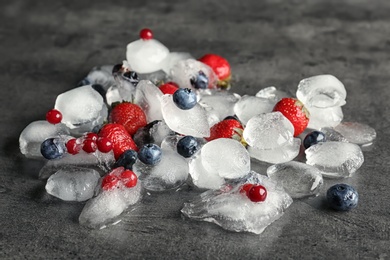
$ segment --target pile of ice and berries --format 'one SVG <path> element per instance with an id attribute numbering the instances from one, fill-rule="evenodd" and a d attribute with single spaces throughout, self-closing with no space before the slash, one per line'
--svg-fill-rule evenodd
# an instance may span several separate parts
<path id="1" fill-rule="evenodd" d="M 160 42 L 154 39 L 149 28 L 140 31 L 140 39 L 127 44 L 126 61 L 120 64 L 95 67 L 76 87 L 57 96 L 53 109 L 46 114 L 46 120 L 34 121 L 25 128 L 20 136 L 20 150 L 26 157 L 47 160 L 39 174 L 40 178 L 47 179 L 46 192 L 65 201 L 87 201 L 79 217 L 80 224 L 95 228 L 102 228 L 120 221 L 123 212 L 131 208 L 149 192 L 161 192 L 187 185 L 196 187 L 205 191 L 183 205 L 182 214 L 191 219 L 213 222 L 228 230 L 260 233 L 270 224 L 282 216 L 294 199 L 320 195 L 325 178 L 349 178 L 362 166 L 364 159 L 361 147 L 372 144 L 377 134 L 373 128 L 359 122 L 344 122 L 342 108 L 346 103 L 346 91 L 342 82 L 332 75 L 319 75 L 304 79 L 298 85 L 295 97 L 274 87 L 260 88 L 256 95 L 240 95 L 229 92 L 231 75 L 230 66 L 227 60 L 215 54 L 207 54 L 197 59 L 188 53 L 172 52 Z M 358 194 L 353 187 L 341 183 L 331 187 L 326 194 L 330 207 L 339 210 L 349 210 L 357 206 Z M 255 160 L 270 164 L 266 172 L 255 172 L 251 165 Z"/>

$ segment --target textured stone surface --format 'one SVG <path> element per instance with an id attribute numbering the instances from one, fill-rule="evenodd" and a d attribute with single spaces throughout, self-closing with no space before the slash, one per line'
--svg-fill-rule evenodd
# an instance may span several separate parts
<path id="1" fill-rule="evenodd" d="M 324 259 L 330 257 L 344 259 L 385 259 L 390 257 L 389 243 L 390 223 L 388 204 L 390 200 L 389 186 L 390 90 L 390 39 L 390 1 L 330 1 L 326 0 L 286 1 L 219 1 L 191 0 L 162 2 L 139 0 L 107 2 L 99 1 L 15 1 L 0 1 L 0 65 L 1 105 L 0 130 L 0 259 L 41 258 L 116 258 L 247 259 L 251 258 L 274 259 Z M 353 178 L 341 180 L 354 186 L 359 191 L 359 206 L 350 212 L 338 213 L 330 210 L 322 203 L 326 189 L 337 181 L 326 181 L 324 191 L 316 199 L 296 200 L 282 217 L 259 235 L 226 232 L 216 225 L 181 219 L 180 211 L 182 204 L 198 193 L 187 188 L 177 192 L 159 193 L 147 196 L 135 210 L 127 214 L 122 223 L 105 230 L 90 230 L 80 227 L 77 220 L 83 206 L 79 203 L 65 203 L 46 194 L 44 188 L 45 183 L 37 178 L 39 170 L 43 163 L 26 159 L 18 151 L 18 137 L 24 127 L 34 120 L 43 119 L 46 111 L 53 107 L 56 95 L 72 88 L 93 66 L 121 62 L 125 57 L 125 45 L 138 37 L 138 31 L 144 27 L 152 28 L 157 38 L 173 51 L 187 51 L 198 57 L 208 52 L 218 53 L 230 61 L 234 75 L 233 90 L 241 94 L 245 93 L 254 94 L 261 88 L 273 85 L 294 93 L 300 79 L 319 74 L 333 74 L 344 83 L 348 93 L 347 104 L 343 109 L 346 121 L 358 121 L 369 125 L 377 130 L 377 141 L 370 151 L 365 151 L 365 163 Z"/>

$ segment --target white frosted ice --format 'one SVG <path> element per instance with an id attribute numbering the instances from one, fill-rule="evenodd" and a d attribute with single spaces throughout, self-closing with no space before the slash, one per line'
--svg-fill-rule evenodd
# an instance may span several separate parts
<path id="1" fill-rule="evenodd" d="M 248 151 L 251 157 L 257 159 L 257 160 L 266 162 L 271 163 L 284 163 L 292 160 L 296 157 L 298 156 L 300 150 L 301 140 L 302 139 L 297 138 L 293 138 L 293 142 L 291 143 L 287 143 L 279 147 L 278 147 L 271 149 L 260 149 L 248 146 Z"/>
<path id="2" fill-rule="evenodd" d="M 318 168 L 322 173 L 324 177 L 334 177 L 332 178 L 349 177 L 360 168 L 364 161 L 364 157 L 361 149 L 358 145 L 350 143 L 340 142 L 334 142 L 322 142 L 312 146 L 305 150 L 307 162 L 306 163 L 314 166 Z"/>
<path id="3" fill-rule="evenodd" d="M 238 100 L 234 106 L 234 112 L 243 124 L 246 125 L 249 120 L 253 117 L 260 114 L 272 112 L 275 102 L 269 99 L 253 96 L 245 95 L 243 96 L 242 96 L 240 100 Z"/>
<path id="4" fill-rule="evenodd" d="M 161 100 L 162 115 L 166 123 L 170 129 L 174 131 L 183 135 L 191 135 L 195 137 L 206 137 L 210 136 L 210 127 L 208 123 L 208 119 L 207 114 L 203 107 L 197 104 L 192 108 L 188 110 L 183 110 L 177 107 L 173 101 L 172 95 L 164 95 Z"/>
<path id="5" fill-rule="evenodd" d="M 325 134 L 326 138 L 326 141 L 346 142 L 348 142 L 348 141 L 343 135 L 338 132 L 333 128 L 329 127 L 323 127 L 325 128 L 320 128 L 320 131 Z"/>
<path id="6" fill-rule="evenodd" d="M 304 163 L 295 161 L 291 161 L 286 163 L 271 165 L 267 170 L 267 174 L 270 179 L 282 185 L 285 191 L 293 198 L 301 198 L 311 196 L 317 196 L 321 190 L 323 183 L 323 178 L 321 173 L 316 167 L 308 165 Z"/>
<path id="7" fill-rule="evenodd" d="M 139 39 L 128 44 L 126 54 L 127 61 L 131 68 L 133 70 L 138 73 L 151 73 L 162 69 L 164 65 L 164 61 L 167 57 L 169 53 L 168 48 L 158 41 L 154 39 L 147 40 Z"/>
<path id="8" fill-rule="evenodd" d="M 190 53 L 184 52 L 170 52 L 167 56 L 162 65 L 162 70 L 170 76 L 171 70 L 176 64 L 177 63 L 182 60 L 193 59 L 194 59 Z"/>
<path id="9" fill-rule="evenodd" d="M 308 128 L 317 129 L 319 129 L 325 127 L 334 127 L 338 125 L 342 120 L 343 119 L 343 115 L 342 108 L 338 106 L 334 106 L 336 107 L 322 108 L 310 107 L 306 107 L 310 114 L 309 125 L 308 123 Z"/>
<path id="10" fill-rule="evenodd" d="M 185 204 L 181 211 L 185 216 L 195 220 L 211 222 L 216 224 L 227 230 L 238 232 L 252 232 L 258 234 L 262 233 L 267 226 L 281 217 L 286 209 L 291 205 L 292 201 L 291 197 L 285 192 L 281 186 L 272 181 L 268 177 L 252 172 L 247 179 L 233 185 L 229 185 L 218 190 L 209 190 L 199 195 L 189 202 Z M 267 190 L 267 197 L 265 201 L 256 203 L 249 200 L 245 194 L 240 193 L 241 186 L 246 183 L 262 184 Z"/>
<path id="11" fill-rule="evenodd" d="M 293 138 L 294 128 L 290 121 L 279 112 L 271 112 L 273 113 L 268 113 L 257 115 L 251 118 L 248 122 L 243 132 L 243 136 L 246 142 L 252 147 L 258 149 L 271 149 L 279 147 L 293 142 Z"/>
<path id="12" fill-rule="evenodd" d="M 218 120 L 218 122 L 222 120 L 228 116 L 232 116 L 235 114 L 234 109 L 234 104 L 239 100 L 239 96 L 234 94 L 225 91 L 221 92 L 217 92 L 213 93 L 210 95 L 203 95 L 200 99 L 198 103 L 203 107 L 210 113 L 216 114 L 215 115 Z"/>
<path id="13" fill-rule="evenodd" d="M 283 98 L 292 96 L 283 91 L 279 90 L 276 87 L 272 86 L 271 86 L 263 89 L 262 89 L 255 94 L 256 97 L 265 98 L 271 100 L 275 104 L 280 100 Z"/>
<path id="14" fill-rule="evenodd" d="M 376 136 L 376 130 L 371 127 L 365 124 L 360 123 L 356 122 L 342 122 L 333 129 L 336 131 L 346 138 L 349 142 L 354 143 L 360 145 L 370 145 L 375 140 Z"/>
<path id="15" fill-rule="evenodd" d="M 103 65 L 101 66 L 97 66 L 93 68 L 92 69 L 88 74 L 86 78 L 90 84 L 98 84 L 102 86 L 106 90 L 115 83 L 115 81 L 113 75 L 112 76 L 113 65 Z"/>
<path id="16" fill-rule="evenodd" d="M 139 105 L 145 113 L 148 123 L 157 120 L 162 120 L 163 118 L 161 110 L 161 100 L 163 93 L 151 82 L 147 80 L 141 80 L 138 84 L 136 88 L 134 103 Z"/>
<path id="17" fill-rule="evenodd" d="M 93 197 L 95 189 L 98 183 L 100 176 L 98 172 L 92 169 L 76 167 L 71 167 L 67 169 L 62 169 L 58 171 L 54 174 L 50 176 L 45 187 L 46 191 L 50 194 L 65 201 L 85 201 Z"/>
<path id="18" fill-rule="evenodd" d="M 142 182 L 145 189 L 153 191 L 160 191 L 177 188 L 186 182 L 189 173 L 187 161 L 180 155 L 174 151 L 167 149 L 162 149 L 162 156 L 161 160 L 157 165 L 153 166 L 147 165 L 138 160 L 133 166 L 133 170 L 139 177 Z"/>
<path id="19" fill-rule="evenodd" d="M 220 177 L 229 179 L 234 178 L 239 178 L 244 176 L 249 173 L 250 169 L 250 157 L 248 152 L 241 143 L 233 139 L 225 138 L 220 138 L 211 141 L 207 143 L 202 147 L 201 152 L 202 162 L 205 169 L 209 172 L 217 173 Z"/>
<path id="20" fill-rule="evenodd" d="M 345 99 L 347 94 L 344 86 L 342 82 L 332 75 L 319 75 L 315 76 L 301 80 L 299 84 L 297 89 L 296 96 L 305 106 L 310 107 L 326 108 L 327 107 L 341 106 L 346 103 Z"/>
<path id="21" fill-rule="evenodd" d="M 29 158 L 43 158 L 43 157 L 40 151 L 41 145 L 44 140 L 62 135 L 69 135 L 69 131 L 67 127 L 63 124 L 56 124 L 54 125 L 49 123 L 45 120 L 40 120 L 29 123 L 29 125 L 24 128 L 20 135 L 19 140 L 19 147 L 22 154 Z"/>

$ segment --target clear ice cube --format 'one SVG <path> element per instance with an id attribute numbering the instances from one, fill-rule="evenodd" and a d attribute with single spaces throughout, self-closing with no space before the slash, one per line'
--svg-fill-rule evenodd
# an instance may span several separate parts
<path id="1" fill-rule="evenodd" d="M 100 66 L 93 67 L 91 71 L 90 71 L 85 79 L 90 83 L 86 85 L 94 84 L 98 84 L 100 85 L 106 90 L 115 83 L 115 81 L 113 75 L 112 76 L 113 65 L 104 65 Z"/>
<path id="2" fill-rule="evenodd" d="M 317 129 L 319 129 L 325 127 L 334 127 L 338 125 L 342 120 L 343 119 L 343 115 L 342 108 L 339 106 L 334 106 L 336 107 L 322 108 L 310 107 L 306 107 L 310 114 L 309 125 L 308 123 L 308 128 Z"/>
<path id="3" fill-rule="evenodd" d="M 262 89 L 255 94 L 255 96 L 261 98 L 265 98 L 273 101 L 274 103 L 274 105 L 280 100 L 283 98 L 288 97 L 292 97 L 288 93 L 277 89 L 276 87 L 272 86 Z"/>
<path id="4" fill-rule="evenodd" d="M 95 189 L 98 183 L 100 176 L 98 172 L 92 169 L 76 167 L 68 167 L 70 168 L 60 170 L 55 173 L 48 178 L 45 188 L 48 193 L 56 197 L 65 201 L 85 201 L 93 197 Z"/>
<path id="5" fill-rule="evenodd" d="M 163 94 L 151 81 L 145 80 L 141 80 L 138 84 L 136 89 L 134 103 L 140 106 L 144 111 L 147 118 L 147 123 L 157 120 L 162 120 L 163 118 L 161 110 L 161 99 Z"/>
<path id="6" fill-rule="evenodd" d="M 235 112 L 234 111 L 234 104 L 239 100 L 239 96 L 235 94 L 226 92 L 227 91 L 217 91 L 219 92 L 215 92 L 210 95 L 202 95 L 198 103 L 203 107 L 210 113 L 211 113 L 215 114 L 218 120 L 218 122 L 222 120 L 228 116 L 233 116 Z"/>
<path id="7" fill-rule="evenodd" d="M 275 148 L 280 147 L 289 143 L 293 143 L 293 138 L 294 128 L 290 121 L 279 112 L 274 112 L 270 113 L 260 114 L 251 118 L 248 122 L 243 132 L 243 136 L 248 145 L 254 148 L 259 149 L 271 149 Z"/>
<path id="8" fill-rule="evenodd" d="M 372 144 L 376 137 L 376 133 L 375 129 L 365 124 L 360 123 L 356 122 L 343 122 L 339 124 L 333 129 L 336 131 L 346 138 L 349 142 L 365 146 Z"/>
<path id="9" fill-rule="evenodd" d="M 346 94 L 347 94 L 344 86 L 342 82 L 332 75 L 319 75 L 301 80 L 299 84 L 297 89 L 296 96 L 305 106 L 310 107 L 326 108 L 327 107 L 341 106 L 345 104 Z"/>
<path id="10" fill-rule="evenodd" d="M 194 59 L 190 53 L 184 52 L 170 52 L 167 56 L 162 65 L 162 70 L 170 76 L 171 70 L 179 61 L 190 59 Z"/>
<path id="11" fill-rule="evenodd" d="M 341 134 L 334 129 L 335 128 L 329 127 L 324 127 L 319 129 L 321 130 L 320 131 L 325 134 L 326 140 L 329 141 L 344 142 L 348 142 L 348 140 Z"/>
<path id="12" fill-rule="evenodd" d="M 238 100 L 234 106 L 234 112 L 243 124 L 246 125 L 249 120 L 253 117 L 260 114 L 272 112 L 275 102 L 269 99 L 253 96 L 245 95 L 243 96 L 242 96 L 240 100 Z"/>
<path id="13" fill-rule="evenodd" d="M 256 234 L 262 233 L 267 226 L 281 217 L 286 209 L 291 205 L 292 201 L 291 197 L 286 193 L 280 185 L 278 185 L 267 177 L 259 174 L 255 172 L 251 172 L 248 177 L 233 185 L 229 184 L 219 190 L 209 190 L 199 195 L 189 202 L 185 204 L 181 212 L 187 217 L 194 220 L 211 222 L 216 224 L 227 230 L 238 232 L 252 232 Z M 240 192 L 241 186 L 246 183 L 261 184 L 267 189 L 267 198 L 262 202 L 253 202 L 244 194 Z"/>
<path id="14" fill-rule="evenodd" d="M 161 106 L 163 118 L 170 129 L 180 134 L 185 135 L 190 135 L 196 137 L 210 137 L 210 127 L 208 123 L 208 119 L 207 114 L 203 107 L 197 104 L 192 108 L 188 110 L 183 110 L 177 107 L 173 101 L 172 95 L 163 95 L 161 101 Z"/>
<path id="15" fill-rule="evenodd" d="M 345 177 L 349 177 L 361 167 L 364 161 L 364 157 L 361 149 L 358 145 L 350 143 L 340 142 L 334 142 L 322 142 L 312 146 L 305 150 L 306 158 L 307 159 L 306 163 L 310 165 L 314 166 L 319 169 L 322 173 L 324 177 L 336 178 Z"/>
<path id="16" fill-rule="evenodd" d="M 40 120 L 29 123 L 29 125 L 24 128 L 20 135 L 19 140 L 19 147 L 22 154 L 29 158 L 43 158 L 40 149 L 41 149 L 41 145 L 44 140 L 62 135 L 69 135 L 69 130 L 63 123 L 53 125 L 49 123 L 45 120 Z"/>
<path id="17" fill-rule="evenodd" d="M 279 147 L 278 147 L 271 149 L 260 149 L 253 147 L 248 146 L 248 151 L 251 157 L 260 161 L 276 164 L 277 163 L 284 163 L 292 160 L 298 156 L 300 150 L 301 140 L 302 139 L 297 138 L 293 138 L 293 142 L 291 143 L 287 143 Z"/>
<path id="18" fill-rule="evenodd" d="M 267 170 L 267 174 L 270 179 L 282 185 L 285 191 L 293 198 L 301 198 L 311 196 L 317 196 L 321 190 L 323 183 L 323 178 L 321 173 L 316 167 L 308 165 L 304 163 L 295 161 L 291 161 L 285 163 L 277 164 L 270 166 Z"/>

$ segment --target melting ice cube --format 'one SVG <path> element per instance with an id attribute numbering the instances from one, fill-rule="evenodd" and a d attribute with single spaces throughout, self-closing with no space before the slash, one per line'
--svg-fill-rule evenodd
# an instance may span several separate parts
<path id="1" fill-rule="evenodd" d="M 216 92 L 209 95 L 203 95 L 199 101 L 199 104 L 203 107 L 209 112 L 211 111 L 215 114 L 218 119 L 218 122 L 224 119 L 225 117 L 234 115 L 234 104 L 239 100 L 239 96 L 235 94 L 233 94 L 226 92 Z"/>
<path id="2" fill-rule="evenodd" d="M 163 93 L 151 82 L 147 80 L 141 80 L 138 84 L 136 89 L 134 103 L 140 106 L 144 111 L 147 118 L 147 122 L 151 122 L 155 120 L 162 120 L 163 118 L 161 110 L 161 100 Z"/>
<path id="3" fill-rule="evenodd" d="M 241 97 L 241 98 L 234 106 L 234 112 L 243 124 L 246 125 L 249 120 L 253 117 L 260 114 L 273 112 L 272 111 L 275 104 L 276 103 L 271 100 L 264 98 L 246 95 L 245 95 Z"/>
<path id="4" fill-rule="evenodd" d="M 346 138 L 349 142 L 354 143 L 360 145 L 370 145 L 375 140 L 376 136 L 376 130 L 371 127 L 365 124 L 360 123 L 356 122 L 342 122 L 333 129 L 336 131 Z"/>
<path id="5" fill-rule="evenodd" d="M 95 67 L 90 71 L 85 79 L 85 85 L 95 84 L 99 84 L 100 85 L 106 90 L 115 83 L 115 81 L 113 75 L 112 76 L 113 65 L 104 65 L 102 66 L 97 66 Z"/>
<path id="6" fill-rule="evenodd" d="M 317 129 L 319 129 L 323 127 L 334 127 L 338 125 L 342 120 L 343 118 L 343 114 L 342 109 L 339 105 L 334 107 L 322 108 L 310 107 L 306 107 L 310 113 L 310 117 L 309 121 L 308 128 Z"/>
<path id="7" fill-rule="evenodd" d="M 177 63 L 182 60 L 193 59 L 194 59 L 190 53 L 184 52 L 170 52 L 167 56 L 163 63 L 162 68 L 162 69 L 165 73 L 170 74 L 171 72 L 171 70 L 176 64 Z"/>
<path id="8" fill-rule="evenodd" d="M 257 160 L 266 162 L 271 163 L 284 163 L 293 160 L 299 154 L 301 143 L 301 139 L 297 138 L 293 138 L 293 142 L 291 143 L 287 143 L 278 147 L 270 149 L 261 149 L 253 147 L 248 146 L 248 151 L 251 157 L 257 159 Z"/>
<path id="9" fill-rule="evenodd" d="M 255 97 L 265 98 L 273 101 L 274 103 L 274 105 L 280 100 L 283 98 L 292 96 L 283 91 L 279 90 L 276 87 L 272 86 L 271 86 L 263 89 L 262 89 L 256 93 Z"/>

